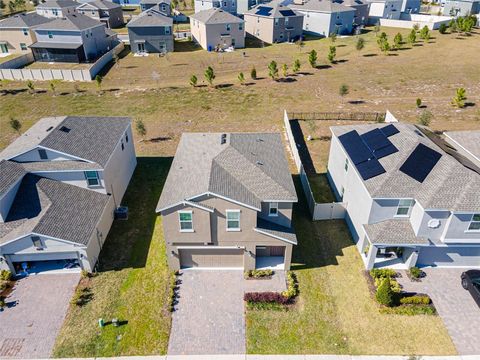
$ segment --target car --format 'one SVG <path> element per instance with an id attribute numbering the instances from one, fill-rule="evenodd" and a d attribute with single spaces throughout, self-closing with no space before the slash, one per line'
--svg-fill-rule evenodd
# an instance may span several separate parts
<path id="1" fill-rule="evenodd" d="M 461 278 L 462 287 L 466 290 L 468 290 L 480 308 L 480 270 L 469 270 L 462 273 Z"/>

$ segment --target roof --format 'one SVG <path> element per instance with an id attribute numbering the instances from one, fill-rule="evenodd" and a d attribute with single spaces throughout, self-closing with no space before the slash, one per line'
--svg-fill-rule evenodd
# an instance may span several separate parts
<path id="1" fill-rule="evenodd" d="M 80 43 L 75 43 L 55 42 L 36 42 L 28 46 L 30 48 L 39 48 L 58 49 L 77 49 L 81 47 L 83 45 Z"/>
<path id="2" fill-rule="evenodd" d="M 86 170 L 101 170 L 102 168 L 99 164 L 95 163 L 91 163 L 83 161 L 69 160 L 63 160 L 61 161 L 45 161 L 31 162 L 27 162 L 17 163 L 20 165 L 28 172 L 53 171 L 63 171 Z"/>
<path id="3" fill-rule="evenodd" d="M 72 0 L 46 0 L 45 2 L 41 3 L 40 1 L 36 8 L 62 8 L 78 6 L 80 3 L 77 2 Z"/>
<path id="4" fill-rule="evenodd" d="M 144 4 L 155 5 L 163 3 L 170 5 L 171 1 L 169 0 L 140 0 L 140 4 Z"/>
<path id="5" fill-rule="evenodd" d="M 40 146 L 57 151 L 92 162 L 96 163 L 103 167 L 105 166 L 118 143 L 127 129 L 131 122 L 130 118 L 124 117 L 83 117 L 72 116 L 66 117 L 43 118 L 0 153 L 0 159 L 10 159 L 22 153 Z"/>
<path id="6" fill-rule="evenodd" d="M 291 243 L 295 245 L 297 244 L 297 238 L 293 226 L 289 228 L 259 218 L 257 221 L 257 225 L 254 230 L 265 235 L 278 239 Z"/>
<path id="7" fill-rule="evenodd" d="M 455 131 L 445 132 L 444 135 L 452 140 L 459 146 L 469 153 L 479 161 L 480 161 L 480 130 L 475 131 Z"/>
<path id="8" fill-rule="evenodd" d="M 14 162 L 2 160 L 0 162 L 0 198 L 16 183 L 21 179 L 22 179 L 26 172 L 22 166 Z"/>
<path id="9" fill-rule="evenodd" d="M 61 18 L 57 18 L 48 23 L 43 24 L 36 27 L 35 30 L 83 30 L 91 28 L 98 26 L 104 26 L 102 23 L 88 16 L 78 13 L 68 14 Z"/>
<path id="10" fill-rule="evenodd" d="M 334 0 L 334 2 L 339 3 L 346 6 L 357 6 L 361 5 L 368 6 L 368 3 L 364 2 L 366 1 L 358 0 Z"/>
<path id="11" fill-rule="evenodd" d="M 200 11 L 189 17 L 202 23 L 209 24 L 214 24 L 237 23 L 243 23 L 243 20 L 229 13 L 218 8 L 210 8 L 212 9 L 204 10 Z"/>
<path id="12" fill-rule="evenodd" d="M 29 174 L 24 177 L 5 222 L 0 224 L 0 244 L 34 233 L 73 242 L 82 245 L 87 245 L 106 206 L 110 197 L 104 194 L 75 186 Z"/>
<path id="13" fill-rule="evenodd" d="M 118 4 L 111 1 L 105 0 L 96 0 L 92 1 L 89 1 L 85 3 L 80 4 L 76 9 L 87 6 L 89 5 L 102 10 L 108 10 L 117 8 L 121 8 L 121 5 Z"/>
<path id="14" fill-rule="evenodd" d="M 398 151 L 377 160 L 386 171 L 378 175 L 362 181 L 372 198 L 414 198 L 426 209 L 436 209 L 471 212 L 480 210 L 480 192 L 476 189 L 480 189 L 480 174 L 466 167 L 458 160 L 444 151 L 414 125 L 401 123 L 394 123 L 399 132 L 388 137 L 390 141 Z M 442 155 L 421 183 L 399 169 L 420 143 L 431 149 Z M 374 129 L 385 127 L 385 124 L 371 124 L 367 125 L 351 125 L 330 127 L 332 132 L 336 137 L 355 130 L 361 135 Z"/>
<path id="15" fill-rule="evenodd" d="M 301 5 L 301 4 L 290 4 L 291 9 L 300 10 L 317 12 L 336 13 L 341 12 L 356 11 L 350 7 L 337 3 L 327 0 L 310 0 L 305 3 Z"/>
<path id="16" fill-rule="evenodd" d="M 271 2 L 257 5 L 245 13 L 247 14 L 255 16 L 273 18 L 277 18 L 297 16 L 302 16 L 304 15 L 294 11 L 289 7 L 284 5 L 279 2 L 273 1 Z"/>
<path id="17" fill-rule="evenodd" d="M 221 143 L 222 133 L 183 133 L 177 151 L 157 206 L 157 211 L 162 211 L 186 200 L 194 199 L 205 193 L 212 193 L 241 203 L 260 210 L 262 201 L 272 201 L 279 200 L 296 202 L 297 198 L 280 134 L 274 133 L 237 133 L 225 134 L 225 143 Z"/>
<path id="18" fill-rule="evenodd" d="M 367 224 L 363 225 L 366 233 L 372 245 L 430 245 L 428 239 L 421 237 L 417 237 L 414 232 L 409 220 L 390 219 L 373 224 Z"/>
<path id="19" fill-rule="evenodd" d="M 156 11 L 152 11 L 146 10 L 138 16 L 132 19 L 127 25 L 127 27 L 141 27 L 162 26 L 172 26 L 173 22 L 173 18 L 163 15 Z"/>
<path id="20" fill-rule="evenodd" d="M 25 13 L 14 15 L 0 21 L 0 28 L 28 28 L 42 24 L 50 22 L 53 20 L 39 15 L 35 12 L 28 12 L 30 13 Z"/>

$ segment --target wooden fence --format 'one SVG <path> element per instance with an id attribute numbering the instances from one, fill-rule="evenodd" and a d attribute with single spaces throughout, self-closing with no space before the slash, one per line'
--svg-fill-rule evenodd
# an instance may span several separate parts
<path id="1" fill-rule="evenodd" d="M 296 120 L 308 120 L 331 121 L 353 121 L 376 122 L 383 122 L 385 119 L 385 113 L 369 112 L 292 112 L 287 114 L 289 119 Z"/>

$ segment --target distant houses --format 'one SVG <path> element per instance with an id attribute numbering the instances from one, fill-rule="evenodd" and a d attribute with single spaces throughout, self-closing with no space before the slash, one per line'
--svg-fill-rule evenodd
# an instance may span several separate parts
<path id="1" fill-rule="evenodd" d="M 77 12 L 90 17 L 105 24 L 109 28 L 115 28 L 122 27 L 124 24 L 122 7 L 108 0 L 96 0 L 83 3 L 76 8 Z"/>
<path id="2" fill-rule="evenodd" d="M 449 16 L 459 16 L 476 15 L 480 13 L 480 0 L 446 0 L 444 5 L 443 14 Z"/>
<path id="3" fill-rule="evenodd" d="M 41 15 L 48 18 L 57 18 L 72 14 L 76 12 L 76 8 L 81 4 L 79 2 L 72 0 L 48 0 L 44 2 L 41 2 L 37 5 L 36 10 L 37 14 Z"/>

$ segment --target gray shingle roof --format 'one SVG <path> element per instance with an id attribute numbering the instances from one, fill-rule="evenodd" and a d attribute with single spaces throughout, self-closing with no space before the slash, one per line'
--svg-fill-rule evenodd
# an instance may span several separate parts
<path id="1" fill-rule="evenodd" d="M 383 245 L 429 245 L 428 239 L 416 236 L 413 230 L 409 220 L 400 220 L 393 219 L 387 220 L 373 224 L 367 224 L 363 226 L 369 239 L 372 244 Z"/>
<path id="2" fill-rule="evenodd" d="M 267 3 L 262 3 L 254 7 L 245 13 L 247 14 L 255 16 L 274 18 L 279 18 L 295 16 L 303 16 L 303 14 L 295 11 L 290 7 L 285 5 L 280 2 L 274 1 Z M 258 8 L 270 8 L 270 11 L 266 12 L 262 15 L 257 14 Z M 289 12 L 292 11 L 293 15 Z"/>
<path id="3" fill-rule="evenodd" d="M 218 8 L 210 8 L 212 9 L 204 10 L 200 11 L 189 17 L 202 23 L 209 24 L 215 24 L 238 23 L 243 23 L 243 20 L 229 13 Z"/>
<path id="4" fill-rule="evenodd" d="M 227 134 L 225 143 L 221 144 L 221 133 L 184 133 L 181 139 L 161 196 L 156 211 L 170 207 L 184 200 L 197 197 L 201 194 L 209 192 L 220 195 L 245 204 L 260 210 L 262 201 L 274 200 L 297 201 L 296 194 L 285 153 L 280 134 L 268 133 L 237 133 Z"/>
<path id="5" fill-rule="evenodd" d="M 151 11 L 147 10 L 138 16 L 132 19 L 127 25 L 127 27 L 142 27 L 163 26 L 172 26 L 173 22 L 173 18 L 165 16 L 161 14 L 156 11 Z"/>
<path id="6" fill-rule="evenodd" d="M 37 8 L 63 8 L 77 6 L 81 4 L 73 0 L 48 0 L 44 2 L 40 2 L 37 6 Z"/>
<path id="7" fill-rule="evenodd" d="M 53 21 L 54 20 L 41 16 L 34 12 L 25 13 L 14 15 L 0 21 L 0 28 L 28 28 L 46 23 Z"/>
<path id="8" fill-rule="evenodd" d="M 5 223 L 0 223 L 0 244 L 13 240 L 19 237 L 34 233 L 69 241 L 83 245 L 87 245 L 106 206 L 110 197 L 104 194 L 75 186 L 29 174 L 27 174 L 23 179 Z"/>
<path id="9" fill-rule="evenodd" d="M 480 130 L 475 131 L 450 131 L 445 133 L 446 136 L 450 138 L 469 152 L 480 161 Z"/>
<path id="10" fill-rule="evenodd" d="M 18 181 L 27 173 L 21 165 L 11 161 L 0 160 L 0 198 Z"/>
<path id="11" fill-rule="evenodd" d="M 170 6 L 171 1 L 169 0 L 141 0 L 140 3 L 141 4 L 155 5 L 163 3 L 169 4 Z"/>
<path id="12" fill-rule="evenodd" d="M 262 233 L 266 235 L 286 241 L 296 245 L 297 243 L 297 238 L 293 226 L 289 228 L 258 218 L 257 221 L 257 225 L 255 231 Z"/>
<path id="13" fill-rule="evenodd" d="M 441 209 L 453 211 L 464 211 L 468 212 L 480 210 L 480 175 L 464 166 L 453 157 L 447 154 L 424 135 L 414 126 L 414 125 L 395 122 L 395 126 L 400 132 L 388 138 L 399 151 L 378 160 L 387 172 L 363 181 L 372 198 L 415 198 L 426 209 Z M 443 155 L 423 182 L 419 182 L 398 170 L 402 165 L 420 142 Z M 355 129 L 360 135 L 375 128 L 381 128 L 386 124 L 371 124 L 369 125 L 356 125 L 336 126 L 331 128 L 332 133 L 337 137 Z"/>
<path id="14" fill-rule="evenodd" d="M 63 161 L 44 161 L 34 162 L 16 163 L 24 168 L 27 172 L 44 171 L 52 171 L 75 170 L 102 170 L 102 166 L 96 163 L 91 163 L 82 161 L 68 160 Z"/>
<path id="15" fill-rule="evenodd" d="M 336 13 L 341 12 L 356 11 L 350 7 L 337 3 L 327 0 L 308 0 L 305 4 L 301 5 L 297 4 L 290 4 L 291 9 L 317 12 Z"/>
<path id="16" fill-rule="evenodd" d="M 79 5 L 76 9 L 86 7 L 83 5 L 89 5 L 102 10 L 108 10 L 117 8 L 121 8 L 121 5 L 111 2 L 113 1 L 103 0 L 93 0 L 95 1 L 90 1 Z"/>
<path id="17" fill-rule="evenodd" d="M 98 26 L 105 26 L 101 22 L 87 16 L 79 13 L 75 13 L 73 14 L 68 14 L 61 18 L 54 19 L 53 21 L 40 25 L 35 27 L 35 30 L 84 30 L 92 28 Z"/>

